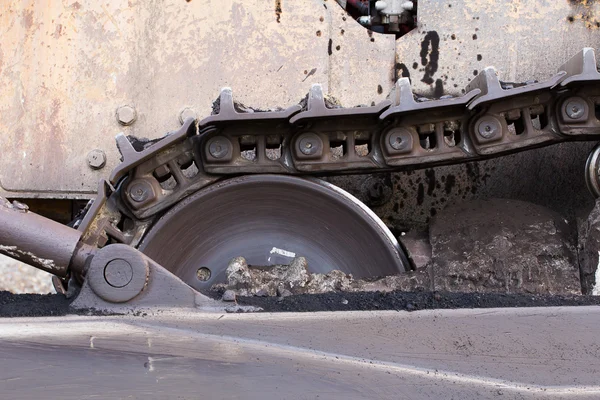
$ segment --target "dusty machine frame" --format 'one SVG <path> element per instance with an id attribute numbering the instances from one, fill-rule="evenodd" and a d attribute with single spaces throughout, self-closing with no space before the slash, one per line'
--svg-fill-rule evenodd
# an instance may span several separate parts
<path id="1" fill-rule="evenodd" d="M 113 172 L 109 181 L 101 182 L 98 196 L 78 225 L 78 231 L 39 217 L 20 204 L 4 202 L 1 215 L 0 251 L 60 277 L 85 276 L 84 287 L 104 304 L 127 302 L 149 304 L 147 299 L 160 303 L 168 300 L 153 298 L 160 291 L 152 285 L 173 285 L 180 288 L 168 293 L 185 293 L 186 302 L 193 304 L 198 293 L 135 248 L 160 212 L 201 188 L 229 175 L 272 173 L 297 174 L 333 174 L 351 171 L 393 170 L 417 165 L 453 163 L 517 151 L 567 140 L 596 140 L 600 119 L 600 78 L 593 49 L 587 47 L 561 67 L 558 74 L 549 81 L 517 85 L 500 83 L 493 69 L 487 67 L 468 87 L 463 97 L 416 101 L 407 79 L 399 79 L 395 100 L 372 107 L 344 108 L 328 107 L 319 86 L 314 86 L 304 105 L 281 111 L 254 111 L 235 104 L 229 89 L 223 90 L 215 114 L 197 122 L 192 119 L 186 121 L 181 129 L 139 150 L 123 135 L 116 137 L 123 161 Z M 593 152 L 588 163 L 587 174 L 590 189 L 597 195 L 599 165 Z M 255 146 L 250 155 L 241 153 L 248 142 Z M 333 143 L 341 143 L 341 153 L 332 151 Z M 272 159 L 268 150 L 279 150 L 279 157 Z M 38 237 L 29 236 L 31 231 L 40 232 Z M 361 146 L 367 144 L 366 153 Z"/>
<path id="2" fill-rule="evenodd" d="M 405 79 L 400 81 L 391 102 L 353 109 L 335 108 L 315 86 L 304 103 L 285 112 L 257 112 L 234 103 L 229 89 L 222 93 L 218 113 L 196 123 L 185 117 L 197 117 L 192 107 L 179 110 L 183 127 L 155 143 L 132 141 L 121 135 L 118 141 L 123 160 L 112 179 L 100 183 L 97 197 L 75 230 L 36 215 L 20 202 L 0 201 L 0 249 L 4 253 L 60 276 L 84 284 L 72 306 L 125 311 L 177 307 L 178 312 L 143 318 L 115 316 L 0 320 L 0 347 L 5 367 L 0 374 L 0 392 L 11 398 L 139 395 L 197 397 L 200 390 L 216 398 L 244 394 L 247 398 L 340 396 L 344 398 L 453 397 L 479 399 L 512 396 L 522 398 L 596 398 L 600 392 L 597 382 L 597 328 L 600 317 L 597 307 L 447 311 L 275 314 L 223 314 L 224 308 L 236 312 L 244 309 L 208 299 L 136 249 L 163 210 L 232 176 L 261 174 L 322 176 L 367 171 L 396 171 L 424 165 L 459 163 L 566 141 L 597 140 L 599 85 L 593 50 L 587 49 L 567 63 L 551 81 L 525 85 L 500 83 L 491 70 L 483 70 L 465 96 L 435 100 L 413 95 Z M 89 168 L 74 180 L 57 186 L 57 175 L 40 174 L 32 167 L 26 179 L 10 182 L 9 197 L 53 197 L 89 199 L 104 165 L 113 166 L 115 154 L 98 134 L 88 144 L 97 150 L 62 154 L 66 159 L 51 162 L 54 171 Z M 450 2 L 420 0 L 420 6 L 443 23 L 430 24 L 426 12 L 421 20 L 449 39 L 437 55 L 446 67 L 462 50 L 459 39 L 478 35 L 483 44 L 486 23 L 475 34 L 464 17 L 501 20 L 509 29 L 489 29 L 501 37 L 482 50 L 486 64 L 504 36 L 517 35 L 511 18 L 493 2 L 467 2 L 466 15 L 444 18 Z M 49 120 L 43 112 L 41 118 L 57 139 L 50 144 L 59 150 L 96 121 L 101 133 L 115 120 L 113 101 L 128 103 L 122 98 L 108 100 L 92 89 L 79 98 L 72 93 L 103 77 L 102 73 L 74 77 L 83 81 L 55 98 L 99 99 L 85 113 L 77 107 L 52 107 L 51 119 L 68 109 L 74 114 Z M 115 24 L 97 36 L 112 43 L 111 50 L 93 48 L 93 54 L 104 60 L 109 52 L 127 60 L 127 32 L 119 31 L 119 4 L 77 15 L 81 5 L 76 1 L 57 17 L 56 39 L 69 38 L 70 29 L 99 16 Z M 152 136 L 170 129 L 163 126 L 190 97 L 156 110 L 142 109 L 138 115 L 140 131 Z M 315 29 L 332 57 L 348 57 L 343 50 L 356 38 L 346 24 L 338 31 L 347 41 L 331 35 L 332 30 L 310 22 L 301 29 Z M 46 105 L 39 100 L 20 121 L 15 136 L 3 137 L 5 147 L 19 150 L 24 125 L 34 129 Z M 307 4 L 328 5 L 334 2 L 276 1 L 273 23 L 292 21 Z M 167 24 L 187 14 L 153 3 L 154 12 L 126 11 L 160 18 Z M 374 74 L 389 76 L 389 69 L 404 77 L 410 68 L 391 54 Z M 588 158 L 587 181 L 593 193 L 598 196 L 598 150 Z M 521 61 L 536 75 L 545 52 L 531 53 L 523 59 L 514 48 L 508 54 Z M 137 113 L 128 105 L 118 107 L 116 116 L 127 134 Z M 2 102 L 0 121 L 6 127 L 21 109 L 22 96 L 13 108 Z M 2 164 L 16 170 L 46 150 L 20 155 Z M 295 71 L 326 83 L 321 62 L 303 72 L 304 64 Z M 41 30 L 39 20 L 26 11 L 22 20 L 29 33 Z M 574 25 L 595 23 L 587 14 L 560 15 Z M 565 11 L 556 1 L 534 12 L 542 17 Z M 379 49 L 392 50 L 394 42 L 375 35 L 372 43 Z M 413 74 L 413 91 L 424 94 L 430 86 L 415 78 L 418 63 Z M 559 48 L 570 54 L 592 42 L 574 46 L 568 37 Z M 419 61 L 419 47 L 414 42 L 398 44 Z M 534 2 L 510 2 L 515 15 Z M 461 69 L 454 88 L 474 75 Z M 238 2 L 222 1 L 218 5 L 235 3 L 236 18 L 244 20 Z M 537 45 L 534 40 L 523 42 L 521 55 Z M 423 31 L 434 54 L 435 35 Z M 30 98 L 43 97 L 30 88 L 21 90 Z M 187 313 L 186 308 L 216 311 L 220 313 Z M 358 91 L 378 83 L 374 80 L 353 90 Z M 441 69 L 431 82 L 443 82 Z M 357 53 L 368 57 L 373 52 L 359 48 Z M 39 85 L 41 91 L 56 90 L 51 86 Z M 187 26 L 172 24 L 179 31 L 186 32 Z M 319 15 L 310 8 L 309 15 L 318 21 Z M 389 92 L 385 82 L 377 94 Z M 69 57 L 68 66 L 82 66 Z M 248 23 L 240 24 L 242 33 L 247 33 Z M 226 83 L 239 90 L 240 81 Z M 365 65 L 375 69 L 380 59 Z M 344 80 L 332 72 L 329 80 Z M 201 41 L 186 40 L 195 48 Z M 220 18 L 221 9 L 208 18 Z M 154 120 L 143 113 L 156 113 Z"/>

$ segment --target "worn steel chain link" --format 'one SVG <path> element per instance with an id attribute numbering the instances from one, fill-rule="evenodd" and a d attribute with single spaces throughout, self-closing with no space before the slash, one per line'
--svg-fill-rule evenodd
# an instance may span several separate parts
<path id="1" fill-rule="evenodd" d="M 234 102 L 231 89 L 223 89 L 211 116 L 199 121 L 187 120 L 181 128 L 138 152 L 126 136 L 117 135 L 117 144 L 124 160 L 113 172 L 109 182 L 102 183 L 98 196 L 80 226 L 88 243 L 101 247 L 111 240 L 136 245 L 155 216 L 192 193 L 226 176 L 261 173 L 329 175 L 345 173 L 362 173 L 420 168 L 427 166 L 467 162 L 567 140 L 597 140 L 600 129 L 600 78 L 593 49 L 587 47 L 561 67 L 558 73 L 547 81 L 518 84 L 500 82 L 494 68 L 486 68 L 469 84 L 462 97 L 449 97 L 431 100 L 414 96 L 407 78 L 400 79 L 390 99 L 373 106 L 343 108 L 330 104 L 319 85 L 314 85 L 304 101 L 287 109 L 262 111 L 249 109 Z"/>

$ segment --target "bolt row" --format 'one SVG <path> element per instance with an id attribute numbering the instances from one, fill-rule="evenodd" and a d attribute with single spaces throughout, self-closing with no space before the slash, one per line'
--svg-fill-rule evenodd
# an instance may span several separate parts
<path id="1" fill-rule="evenodd" d="M 582 97 L 570 97 L 563 102 L 561 109 L 563 119 L 574 122 L 586 120 L 590 111 L 587 103 Z M 322 139 L 314 133 L 306 133 L 297 138 L 297 149 L 302 157 L 317 158 L 322 155 L 323 147 Z M 494 139 L 502 134 L 502 124 L 497 117 L 490 115 L 484 115 L 475 122 L 475 132 L 485 141 Z M 409 151 L 412 146 L 412 137 L 409 132 L 402 129 L 394 129 L 387 133 L 387 143 L 391 149 L 397 152 Z M 232 145 L 228 138 L 221 136 L 217 136 L 208 141 L 208 153 L 216 160 L 221 160 L 232 152 Z M 137 111 L 133 106 L 124 105 L 117 108 L 116 113 L 117 122 L 123 126 L 130 126 L 137 120 Z M 90 168 L 95 170 L 102 169 L 106 164 L 106 154 L 101 149 L 94 149 L 87 155 L 87 161 Z M 179 113 L 179 120 L 182 125 L 187 118 L 198 118 L 194 108 L 186 107 Z"/>
<path id="2" fill-rule="evenodd" d="M 122 105 L 116 109 L 115 115 L 118 123 L 123 126 L 131 126 L 137 119 L 137 111 L 133 106 L 127 105 Z M 106 164 L 106 155 L 104 151 L 100 149 L 94 149 L 88 153 L 87 158 L 88 166 L 93 170 L 103 169 Z M 197 119 L 197 114 L 194 109 L 190 107 L 186 107 L 179 113 L 179 122 L 183 125 L 185 121 L 190 118 Z"/>

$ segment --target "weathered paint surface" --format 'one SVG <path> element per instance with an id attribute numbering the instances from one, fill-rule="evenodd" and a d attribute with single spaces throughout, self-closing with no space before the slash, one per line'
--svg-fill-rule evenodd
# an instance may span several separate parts
<path id="1" fill-rule="evenodd" d="M 92 198 L 98 183 L 119 161 L 113 137 L 120 132 L 153 139 L 179 127 L 178 113 L 191 106 L 199 117 L 208 115 L 221 87 L 232 86 L 236 99 L 256 107 L 285 106 L 297 103 L 314 83 L 321 83 L 326 91 L 347 106 L 383 101 L 398 76 L 409 76 L 416 91 L 423 94 L 459 93 L 484 66 L 495 65 L 504 81 L 541 80 L 553 74 L 562 63 L 584 46 L 599 48 L 600 32 L 597 26 L 600 5 L 594 1 L 512 0 L 504 2 L 469 0 L 420 0 L 418 28 L 395 42 L 392 36 L 371 33 L 356 23 L 335 3 L 323 0 L 247 0 L 152 2 L 118 0 L 102 4 L 71 1 L 36 2 L 11 0 L 0 6 L 0 85 L 4 90 L 0 102 L 0 196 Z M 138 120 L 127 128 L 116 123 L 115 110 L 125 104 L 135 106 Z M 107 166 L 97 171 L 88 167 L 86 157 L 93 148 L 106 152 Z"/>
<path id="2" fill-rule="evenodd" d="M 179 127 L 179 113 L 186 107 L 192 107 L 200 117 L 208 115 L 221 87 L 233 87 L 235 98 L 246 104 L 261 107 L 292 105 L 304 97 L 313 83 L 321 83 L 329 93 L 349 105 L 366 104 L 383 100 L 391 88 L 395 46 L 393 36 L 381 36 L 372 42 L 367 31 L 354 21 L 345 18 L 345 12 L 333 2 L 317 0 L 285 0 L 266 2 L 262 0 L 178 1 L 115 1 L 100 3 L 70 1 L 39 3 L 32 1 L 10 0 L 0 7 L 0 87 L 4 88 L 0 102 L 0 149 L 0 192 L 7 196 L 34 197 L 92 197 L 98 183 L 119 161 L 113 137 L 120 131 L 142 137 L 155 138 Z M 119 126 L 114 111 L 124 104 L 136 107 L 138 121 L 127 127 Z M 92 149 L 102 149 L 107 155 L 107 167 L 96 172 L 88 167 L 86 157 Z"/>
<path id="3" fill-rule="evenodd" d="M 600 48 L 600 30 L 596 23 L 600 14 L 600 3 L 589 0 L 578 1 L 568 0 L 509 0 L 500 2 L 492 0 L 420 0 L 418 13 L 419 23 L 417 28 L 397 41 L 397 57 L 400 75 L 410 76 L 412 85 L 417 92 L 427 95 L 447 93 L 458 95 L 480 70 L 488 66 L 495 66 L 499 73 L 500 79 L 505 81 L 520 82 L 533 79 L 544 80 L 556 73 L 558 67 L 584 47 Z"/>

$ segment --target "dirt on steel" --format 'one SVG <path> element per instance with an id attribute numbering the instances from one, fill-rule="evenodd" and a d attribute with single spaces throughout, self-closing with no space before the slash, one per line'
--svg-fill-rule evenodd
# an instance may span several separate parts
<path id="1" fill-rule="evenodd" d="M 6 291 L 0 291 L 0 318 L 25 317 L 33 317 L 64 316 L 69 314 L 84 315 L 112 315 L 114 314 L 92 309 L 81 309 L 75 310 L 70 308 L 70 304 L 72 300 L 61 294 L 16 294 Z"/>
<path id="2" fill-rule="evenodd" d="M 365 311 L 382 310 L 413 311 L 431 309 L 491 308 L 570 306 L 579 306 L 600 305 L 600 296 L 566 295 L 538 295 L 482 293 L 414 292 L 396 292 L 387 292 L 328 293 L 313 295 L 295 295 L 282 298 L 262 297 L 238 297 L 237 302 L 241 305 L 250 305 L 263 308 L 265 312 L 305 312 L 328 311 Z"/>
<path id="3" fill-rule="evenodd" d="M 575 296 L 473 293 L 397 292 L 386 292 L 329 293 L 316 295 L 293 295 L 285 298 L 275 297 L 238 297 L 237 302 L 241 305 L 250 305 L 263 308 L 265 312 L 306 312 L 329 311 L 382 310 L 411 311 L 430 309 L 491 308 L 523 307 L 572 306 L 581 306 L 600 305 L 600 296 Z M 0 291 L 0 318 L 64 316 L 69 314 L 86 315 L 110 315 L 96 310 L 74 310 L 69 307 L 70 300 L 59 294 L 42 295 L 34 294 L 14 294 L 4 291 Z M 146 316 L 146 313 L 132 312 L 132 316 Z"/>

